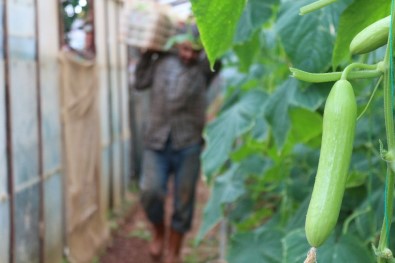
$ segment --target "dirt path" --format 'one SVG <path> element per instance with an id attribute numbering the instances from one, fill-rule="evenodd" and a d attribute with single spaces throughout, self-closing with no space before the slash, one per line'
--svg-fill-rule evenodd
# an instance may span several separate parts
<path id="1" fill-rule="evenodd" d="M 137 202 L 138 198 L 137 194 L 130 194 L 130 198 L 132 207 L 120 224 L 116 231 L 113 231 L 112 240 L 105 252 L 98 261 L 101 263 L 159 263 L 152 260 L 148 252 L 148 244 L 151 239 L 151 234 L 141 206 Z M 214 263 L 218 257 L 218 238 L 215 230 L 208 234 L 198 247 L 194 247 L 194 239 L 198 231 L 202 219 L 203 209 L 209 195 L 209 191 L 202 181 L 200 182 L 197 191 L 197 200 L 192 230 L 187 234 L 183 247 L 182 252 L 183 263 Z M 169 197 L 166 202 L 166 207 L 171 208 L 171 198 Z"/>

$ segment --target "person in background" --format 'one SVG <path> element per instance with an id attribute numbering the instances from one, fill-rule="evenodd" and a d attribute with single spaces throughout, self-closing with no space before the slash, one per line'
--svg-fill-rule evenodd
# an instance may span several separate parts
<path id="1" fill-rule="evenodd" d="M 71 26 L 70 30 L 67 34 L 67 41 L 70 48 L 74 50 L 83 50 L 85 45 L 85 40 L 86 34 L 84 29 L 85 21 L 82 19 L 80 19 L 79 18 L 74 20 Z"/>
<path id="2" fill-rule="evenodd" d="M 67 44 L 62 48 L 65 50 L 71 51 L 82 58 L 90 60 L 95 58 L 95 50 L 94 35 L 93 24 L 90 20 L 85 21 L 81 19 L 76 19 L 71 27 L 71 31 L 67 35 Z"/>
<path id="3" fill-rule="evenodd" d="M 150 111 L 146 114 L 147 122 L 145 134 L 142 173 L 140 184 L 142 205 L 153 230 L 153 239 L 149 247 L 150 255 L 157 259 L 163 255 L 163 263 L 180 263 L 180 252 L 184 235 L 191 227 L 194 209 L 196 186 L 200 171 L 200 155 L 203 143 L 202 134 L 205 123 L 206 97 L 206 91 L 212 79 L 218 73 L 220 66 L 218 62 L 214 72 L 210 70 L 208 61 L 202 49 L 198 31 L 196 25 L 185 25 L 182 31 L 169 41 L 170 46 L 176 46 L 172 51 L 166 52 L 144 51 L 136 67 L 135 76 L 135 87 L 138 91 L 151 87 L 150 99 L 151 103 Z M 173 178 L 173 212 L 168 233 L 168 239 L 165 243 L 165 210 L 164 206 L 169 178 Z"/>

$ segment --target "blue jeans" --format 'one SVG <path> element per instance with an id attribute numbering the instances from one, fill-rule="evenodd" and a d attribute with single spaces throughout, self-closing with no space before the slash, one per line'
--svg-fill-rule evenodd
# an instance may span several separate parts
<path id="1" fill-rule="evenodd" d="M 173 229 L 180 233 L 185 233 L 190 229 L 193 215 L 196 185 L 200 169 L 200 156 L 202 145 L 197 144 L 178 150 L 173 150 L 170 139 L 163 150 L 155 150 L 145 149 L 143 158 L 142 177 L 140 183 L 142 205 L 149 220 L 153 224 L 159 224 L 164 222 L 164 205 L 167 192 L 167 185 L 170 175 L 174 175 L 173 210 L 171 225 Z"/>

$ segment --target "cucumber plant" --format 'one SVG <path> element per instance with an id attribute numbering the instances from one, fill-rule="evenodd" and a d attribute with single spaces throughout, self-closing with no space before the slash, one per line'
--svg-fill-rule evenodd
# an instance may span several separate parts
<path id="1" fill-rule="evenodd" d="M 306 218 L 306 233 L 308 241 L 313 248 L 308 255 L 308 259 L 316 252 L 315 248 L 322 245 L 328 237 L 336 224 L 344 191 L 351 152 L 356 116 L 356 107 L 354 98 L 350 91 L 352 87 L 346 79 L 349 72 L 356 68 L 371 70 L 377 74 L 383 75 L 384 83 L 384 111 L 388 151 L 391 155 L 395 148 L 395 138 L 393 116 L 393 87 L 393 31 L 394 21 L 392 16 L 388 16 L 366 27 L 354 37 L 350 44 L 350 50 L 352 54 L 358 54 L 371 52 L 388 43 L 386 54 L 382 62 L 375 65 L 370 65 L 355 63 L 348 66 L 341 74 L 341 80 L 337 81 L 332 89 L 335 91 L 339 88 L 343 89 L 343 95 L 337 97 L 337 102 L 333 101 L 332 90 L 328 97 L 325 109 L 339 105 L 339 109 L 336 113 L 339 117 L 327 120 L 324 112 L 324 124 L 320 160 L 313 192 Z M 386 194 L 385 199 L 386 203 L 384 219 L 378 248 L 373 247 L 379 263 L 384 262 L 395 262 L 391 250 L 388 249 L 389 231 L 392 220 L 394 181 L 393 158 L 387 158 L 388 163 L 386 183 Z M 296 72 L 295 77 L 308 82 L 312 75 L 302 73 L 294 68 L 290 70 Z M 360 70 L 358 78 L 372 77 Z M 352 108 L 342 107 L 343 103 Z M 338 131 L 344 128 L 344 134 Z M 394 8 L 392 3 L 392 14 Z M 348 141 L 344 138 L 348 136 Z"/>
<path id="2" fill-rule="evenodd" d="M 308 262 L 315 262 L 317 253 L 321 262 L 364 262 L 371 263 L 375 253 L 379 262 L 390 262 L 393 246 L 388 247 L 388 236 L 391 219 L 391 176 L 386 183 L 382 167 L 391 163 L 393 152 L 391 139 L 387 139 L 387 151 L 378 152 L 377 138 L 383 138 L 384 126 L 375 123 L 381 121 L 381 101 L 377 103 L 383 94 L 386 102 L 386 127 L 391 126 L 389 86 L 390 60 L 389 49 L 385 56 L 374 49 L 388 42 L 387 23 L 380 31 L 384 38 L 367 40 L 362 36 L 373 29 L 367 28 L 354 42 L 357 48 L 349 48 L 352 38 L 365 27 L 379 27 L 374 22 L 389 15 L 390 5 L 388 0 L 367 1 L 363 0 L 322 0 L 318 1 L 308 0 L 234 0 L 231 5 L 228 0 L 191 0 L 202 36 L 202 41 L 212 62 L 230 48 L 230 52 L 225 54 L 225 70 L 226 86 L 224 104 L 216 119 L 208 125 L 205 134 L 207 146 L 203 156 L 203 170 L 213 188 L 211 197 L 205 209 L 205 215 L 200 237 L 222 219 L 232 225 L 230 236 L 228 259 L 230 263 L 248 262 L 267 263 L 302 262 L 310 245 L 319 249 L 312 248 Z M 305 223 L 312 213 L 307 211 L 316 173 L 320 146 L 324 157 L 333 154 L 324 147 L 326 138 L 320 136 L 333 128 L 330 136 L 343 138 L 341 132 L 336 135 L 335 124 L 329 130 L 321 125 L 329 119 L 322 116 L 324 102 L 331 86 L 330 82 L 351 83 L 356 97 L 359 115 L 356 119 L 355 139 L 351 161 L 340 159 L 333 162 L 333 171 L 340 170 L 344 177 L 335 177 L 337 172 L 332 173 L 330 186 L 320 182 L 314 189 L 335 187 L 336 204 L 330 203 L 332 196 L 326 199 L 324 193 L 314 194 L 311 203 L 322 204 L 326 211 Z M 385 226 L 379 234 L 376 221 L 381 220 L 382 192 L 384 184 L 387 188 Z M 322 217 L 330 223 L 327 229 L 315 231 Z M 359 52 L 356 43 L 366 45 L 363 49 L 364 55 L 350 56 Z M 339 115 L 339 119 L 352 116 L 355 122 L 355 115 L 344 112 Z M 352 148 L 352 142 L 348 141 L 341 147 Z M 348 165 L 350 165 L 350 173 L 344 186 Z M 371 245 L 377 243 L 379 235 L 381 240 L 373 251 Z M 371 92 L 371 82 L 376 82 L 376 87 Z M 323 172 L 319 163 L 317 176 Z M 387 127 L 387 135 L 394 133 Z M 294 77 L 289 79 L 289 69 Z M 348 154 L 334 153 L 343 157 Z M 377 64 L 377 58 L 383 60 Z"/>

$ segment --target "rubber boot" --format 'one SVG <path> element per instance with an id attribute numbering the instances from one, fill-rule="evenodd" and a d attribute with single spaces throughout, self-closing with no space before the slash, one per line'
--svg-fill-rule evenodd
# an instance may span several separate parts
<path id="1" fill-rule="evenodd" d="M 164 260 L 163 263 L 181 263 L 180 253 L 184 234 L 178 232 L 173 229 L 170 229 L 169 239 L 168 242 Z"/>
<path id="2" fill-rule="evenodd" d="M 151 256 L 155 259 L 159 259 L 162 255 L 164 245 L 165 235 L 165 227 L 163 223 L 159 223 L 161 224 L 156 224 L 152 225 L 153 229 L 153 239 L 149 246 L 149 251 Z"/>

